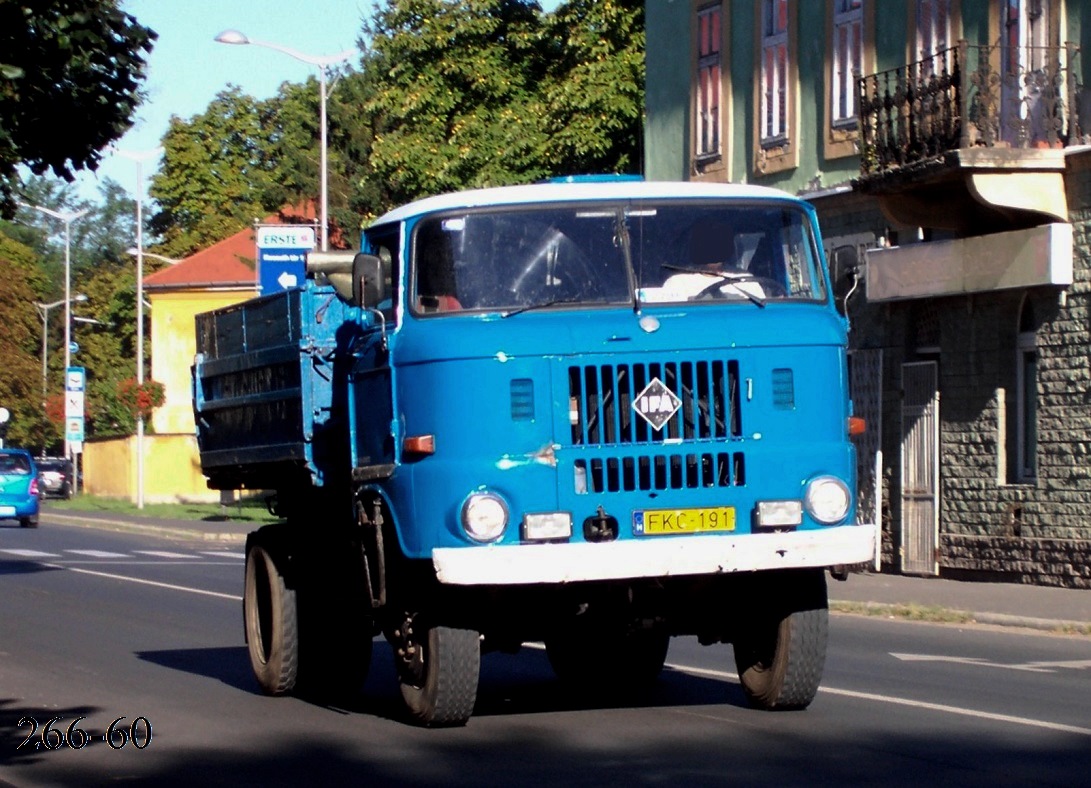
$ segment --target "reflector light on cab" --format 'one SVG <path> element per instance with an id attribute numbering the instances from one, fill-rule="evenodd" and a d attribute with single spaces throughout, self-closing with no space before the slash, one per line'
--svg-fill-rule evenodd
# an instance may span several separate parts
<path id="1" fill-rule="evenodd" d="M 848 431 L 848 435 L 853 436 L 863 434 L 866 430 L 866 422 L 864 418 L 855 416 L 850 416 L 847 423 Z"/>
<path id="2" fill-rule="evenodd" d="M 403 441 L 403 452 L 407 454 L 430 455 L 435 453 L 435 439 L 434 435 L 428 434 L 426 435 L 412 436 L 406 437 Z"/>

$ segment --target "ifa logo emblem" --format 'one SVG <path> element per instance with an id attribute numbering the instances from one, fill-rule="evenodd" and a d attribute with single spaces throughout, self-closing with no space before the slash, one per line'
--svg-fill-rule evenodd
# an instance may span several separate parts
<path id="1" fill-rule="evenodd" d="M 681 406 L 681 400 L 656 376 L 648 384 L 635 398 L 632 405 L 633 410 L 648 422 L 655 431 L 660 431 Z"/>

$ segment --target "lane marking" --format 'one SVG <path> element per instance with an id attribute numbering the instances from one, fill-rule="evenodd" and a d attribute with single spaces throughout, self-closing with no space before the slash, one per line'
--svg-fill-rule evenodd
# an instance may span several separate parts
<path id="1" fill-rule="evenodd" d="M 198 557 L 193 554 L 186 554 L 168 551 L 148 550 L 135 550 L 134 553 L 142 555 L 147 555 L 156 557 L 180 559 L 195 559 Z"/>
<path id="2" fill-rule="evenodd" d="M 900 660 L 910 662 L 939 662 L 971 665 L 977 667 L 987 667 L 1038 673 L 1055 673 L 1057 668 L 1080 669 L 1086 669 L 1091 668 L 1091 660 L 1043 661 L 1036 661 L 1024 663 L 999 663 L 983 658 L 953 656 L 897 653 L 891 652 L 890 655 Z"/>
<path id="3" fill-rule="evenodd" d="M 21 549 L 9 548 L 7 549 L 0 549 L 1 552 L 21 557 L 30 558 L 61 558 L 59 554 L 26 549 Z"/>
<path id="4" fill-rule="evenodd" d="M 963 708 L 947 705 L 871 693 L 824 686 L 820 686 L 817 692 L 838 696 L 940 712 L 955 715 L 1019 725 L 1091 737 L 1091 728 L 1087 728 L 1035 719 Z M 682 665 L 667 663 L 665 667 L 700 676 L 738 680 L 737 674 L 725 671 L 689 667 Z"/>
<path id="5" fill-rule="evenodd" d="M 242 596 L 218 592 L 138 578 L 56 564 L 43 563 L 43 566 L 65 570 L 77 573 L 140 584 L 203 595 L 242 602 Z"/>
<path id="6" fill-rule="evenodd" d="M 231 558 L 241 560 L 245 560 L 245 553 L 224 551 L 201 551 L 201 554 L 214 557 Z"/>
<path id="7" fill-rule="evenodd" d="M 91 549 L 66 549 L 64 552 L 96 558 L 130 558 L 131 554 Z"/>

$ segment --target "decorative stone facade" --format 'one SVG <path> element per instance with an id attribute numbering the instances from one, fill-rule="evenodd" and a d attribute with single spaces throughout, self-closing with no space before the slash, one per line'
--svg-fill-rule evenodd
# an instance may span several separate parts
<path id="1" fill-rule="evenodd" d="M 859 289 L 848 302 L 854 349 L 882 349 L 883 567 L 897 572 L 902 568 L 901 463 L 901 365 L 926 359 L 938 363 L 940 520 L 937 546 L 939 573 L 1057 586 L 1091 588 L 1091 151 L 1071 151 L 1066 157 L 1065 186 L 1074 239 L 1073 282 L 1069 287 L 1043 286 L 874 304 Z M 873 198 L 852 191 L 814 196 L 828 248 L 846 243 L 875 246 L 882 238 L 901 244 L 917 240 L 917 228 L 892 227 Z M 1034 475 L 1017 473 L 1017 398 L 1020 336 L 1032 335 L 1037 354 Z"/>

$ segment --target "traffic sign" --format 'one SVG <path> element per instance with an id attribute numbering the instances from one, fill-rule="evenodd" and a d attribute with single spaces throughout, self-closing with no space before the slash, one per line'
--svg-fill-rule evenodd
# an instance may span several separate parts
<path id="1" fill-rule="evenodd" d="M 82 367 L 68 367 L 66 372 L 65 383 L 66 391 L 85 391 L 85 369 Z"/>
<path id="2" fill-rule="evenodd" d="M 65 440 L 69 442 L 82 442 L 84 439 L 84 420 L 82 416 L 76 417 L 66 417 L 66 429 Z"/>
<path id="3" fill-rule="evenodd" d="M 79 346 L 77 342 L 71 341 L 69 345 L 69 351 L 72 355 L 79 351 Z"/>

